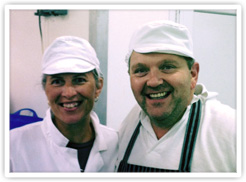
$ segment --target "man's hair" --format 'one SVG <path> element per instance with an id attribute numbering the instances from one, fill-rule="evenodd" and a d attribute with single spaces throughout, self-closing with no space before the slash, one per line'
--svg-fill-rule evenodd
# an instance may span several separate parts
<path id="1" fill-rule="evenodd" d="M 183 57 L 186 61 L 187 65 L 189 69 L 190 71 L 195 61 L 193 58 L 189 57 Z M 128 63 L 128 73 L 130 73 L 130 61 L 131 57 L 130 56 Z"/>
<path id="2" fill-rule="evenodd" d="M 186 61 L 189 69 L 191 70 L 192 67 L 195 61 L 193 58 L 189 57 L 184 57 L 184 58 Z"/>

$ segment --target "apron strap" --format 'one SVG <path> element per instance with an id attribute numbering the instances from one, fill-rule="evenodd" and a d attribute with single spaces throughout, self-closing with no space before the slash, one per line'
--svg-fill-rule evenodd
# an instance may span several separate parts
<path id="1" fill-rule="evenodd" d="M 140 128 L 141 124 L 140 120 L 131 138 L 129 143 L 128 144 L 126 151 L 123 158 L 123 161 L 127 162 L 130 155 L 132 149 L 134 145 L 136 139 L 139 133 Z"/>
<path id="2" fill-rule="evenodd" d="M 186 132 L 184 140 L 183 146 L 180 163 L 179 170 L 179 171 L 184 172 L 190 172 L 191 164 L 192 159 L 196 141 L 197 135 L 199 128 L 201 113 L 201 102 L 199 99 L 199 101 L 192 104 L 192 109 L 189 116 L 189 120 L 188 125 L 186 129 Z"/>
<path id="3" fill-rule="evenodd" d="M 127 172 L 129 171 L 128 167 L 129 169 L 127 162 L 130 155 L 132 149 L 134 145 L 136 139 L 139 133 L 140 128 L 141 124 L 140 120 L 136 128 L 135 129 L 133 134 L 128 145 L 123 158 L 119 165 L 117 172 Z"/>

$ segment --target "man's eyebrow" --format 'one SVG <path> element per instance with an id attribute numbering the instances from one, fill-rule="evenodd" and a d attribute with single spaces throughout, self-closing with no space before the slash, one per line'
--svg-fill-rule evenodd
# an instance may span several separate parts
<path id="1" fill-rule="evenodd" d="M 160 63 L 156 63 L 161 65 L 166 64 L 178 64 L 179 62 L 179 61 L 172 59 L 164 59 L 160 61 L 158 62 Z M 131 69 L 135 69 L 139 67 L 147 67 L 146 64 L 142 63 L 135 63 L 137 64 L 133 64 L 131 67 Z"/>
<path id="2" fill-rule="evenodd" d="M 170 63 L 174 63 L 175 64 L 179 62 L 179 61 L 172 59 L 164 59 L 163 61 L 162 59 L 162 63 L 168 63 L 166 64 Z"/>
<path id="3" fill-rule="evenodd" d="M 138 67 L 146 67 L 146 64 L 142 63 L 138 63 L 133 65 L 132 64 L 131 69 L 134 69 Z"/>

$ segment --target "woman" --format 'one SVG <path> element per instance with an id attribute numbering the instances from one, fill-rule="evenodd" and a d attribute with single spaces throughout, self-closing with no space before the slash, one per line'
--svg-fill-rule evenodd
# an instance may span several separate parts
<path id="1" fill-rule="evenodd" d="M 42 70 L 43 76 L 43 87 L 50 106 L 43 121 L 28 125 L 12 130 L 10 134 L 10 171 L 15 172 L 113 172 L 118 148 L 118 136 L 115 131 L 100 124 L 96 113 L 92 110 L 95 102 L 99 96 L 103 86 L 103 81 L 99 65 L 99 61 L 94 50 L 86 40 L 77 37 L 65 36 L 56 39 L 47 49 L 44 54 Z"/>

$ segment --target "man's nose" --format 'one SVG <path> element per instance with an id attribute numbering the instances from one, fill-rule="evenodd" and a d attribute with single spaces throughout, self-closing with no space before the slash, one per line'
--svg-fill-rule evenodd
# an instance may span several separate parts
<path id="1" fill-rule="evenodd" d="M 162 84 L 163 84 L 164 81 L 163 80 L 161 73 L 158 71 L 151 71 L 150 74 L 149 78 L 147 82 L 147 86 L 152 87 L 157 87 Z"/>

